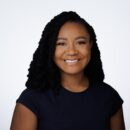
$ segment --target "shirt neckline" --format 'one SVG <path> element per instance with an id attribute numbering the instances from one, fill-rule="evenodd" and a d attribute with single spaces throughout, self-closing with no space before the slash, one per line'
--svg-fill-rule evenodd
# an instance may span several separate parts
<path id="1" fill-rule="evenodd" d="M 90 85 L 89 83 L 89 87 L 84 90 L 79 92 L 75 92 L 67 89 L 61 85 L 61 90 L 66 93 L 68 94 L 75 95 L 80 95 L 90 91 L 92 87 L 91 83 Z"/>

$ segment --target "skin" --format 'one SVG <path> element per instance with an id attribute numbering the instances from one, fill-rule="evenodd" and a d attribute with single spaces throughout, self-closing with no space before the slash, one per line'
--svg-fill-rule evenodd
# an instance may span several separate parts
<path id="1" fill-rule="evenodd" d="M 35 114 L 29 109 L 23 105 L 19 103 L 17 103 L 15 108 L 13 116 L 11 125 L 10 130 L 37 130 L 37 118 Z"/>
<path id="2" fill-rule="evenodd" d="M 91 51 L 92 43 L 90 40 L 90 36 L 88 32 L 84 27 L 84 26 L 78 23 L 70 22 L 66 22 L 61 28 L 59 32 L 59 33 L 56 44 L 56 48 L 54 57 L 54 61 L 59 68 L 61 72 L 62 85 L 68 89 L 74 91 L 81 91 L 87 88 L 89 83 L 87 77 L 84 76 L 84 69 L 89 62 L 91 58 Z M 67 60 L 71 60 L 73 62 L 67 62 Z M 76 59 L 76 63 L 75 61 Z"/>
<path id="3" fill-rule="evenodd" d="M 79 92 L 83 91 L 88 88 L 89 84 L 89 82 L 88 78 L 84 76 L 83 71 L 85 67 L 89 62 L 91 58 L 91 51 L 92 43 L 90 40 L 90 36 L 86 29 L 85 30 L 84 26 L 78 23 L 71 22 L 67 22 L 60 29 L 56 44 L 56 48 L 54 57 L 54 61 L 56 64 L 60 69 L 61 73 L 62 84 L 67 90 L 75 92 Z M 14 112 L 11 125 L 10 130 L 37 130 L 37 118 L 35 114 L 29 109 L 23 105 L 17 102 Z M 110 130 L 125 130 L 124 120 L 122 107 L 111 117 L 110 122 Z M 65 60 L 69 60 L 78 60 L 76 61 L 66 63 Z"/>

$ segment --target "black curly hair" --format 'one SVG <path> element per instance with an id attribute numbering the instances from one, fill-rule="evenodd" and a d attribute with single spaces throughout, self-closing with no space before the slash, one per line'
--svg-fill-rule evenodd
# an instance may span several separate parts
<path id="1" fill-rule="evenodd" d="M 91 51 L 91 59 L 89 63 L 84 70 L 85 76 L 87 76 L 91 82 L 103 82 L 104 78 L 104 74 L 101 61 L 100 52 L 97 45 L 97 41 L 95 33 L 93 27 L 91 26 L 82 18 L 75 12 L 71 11 L 66 12 L 68 11 L 60 13 L 56 16 L 48 23 L 43 31 L 38 47 L 33 55 L 33 59 L 30 65 L 28 76 L 28 79 L 26 83 L 27 88 L 36 88 L 44 90 L 50 88 L 57 91 L 61 83 L 61 78 L 59 69 L 55 64 L 53 60 L 55 49 L 55 42 L 56 44 L 58 34 L 61 27 L 62 26 L 67 22 L 74 22 L 82 24 L 90 34 L 90 39 L 93 43 L 93 45 Z"/>

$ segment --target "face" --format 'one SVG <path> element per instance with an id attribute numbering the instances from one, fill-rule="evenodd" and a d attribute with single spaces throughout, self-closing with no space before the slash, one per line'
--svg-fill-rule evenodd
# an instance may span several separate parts
<path id="1" fill-rule="evenodd" d="M 56 47 L 54 56 L 54 60 L 55 64 L 59 67 L 62 76 L 66 74 L 69 75 L 83 74 L 84 68 L 86 67 L 90 60 L 91 56 L 91 50 L 92 44 L 90 40 L 90 36 L 88 32 L 82 24 L 73 22 L 66 22 L 61 28 L 58 35 L 56 43 Z"/>

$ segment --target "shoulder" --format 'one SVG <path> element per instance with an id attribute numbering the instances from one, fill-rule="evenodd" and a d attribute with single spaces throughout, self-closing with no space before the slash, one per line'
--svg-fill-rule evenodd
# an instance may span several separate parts
<path id="1" fill-rule="evenodd" d="M 113 87 L 107 83 L 103 82 L 99 83 L 94 83 L 93 91 L 93 95 L 94 95 L 99 99 L 105 102 L 113 103 L 113 104 L 117 103 L 118 104 L 122 104 L 123 102 L 123 100 L 117 90 Z"/>
<path id="2" fill-rule="evenodd" d="M 18 99 L 22 99 L 20 100 L 25 99 L 29 99 L 33 98 L 33 100 L 37 100 L 37 99 L 42 97 L 45 96 L 50 95 L 51 92 L 52 94 L 52 90 L 51 89 L 45 90 L 35 89 L 31 89 L 27 88 L 23 90 L 20 95 Z"/>
<path id="3" fill-rule="evenodd" d="M 19 101 L 27 100 L 31 100 L 33 97 L 33 100 L 37 100 L 35 99 L 38 98 L 41 94 L 41 92 L 37 90 L 33 89 L 28 89 L 28 88 L 24 90 L 23 90 L 20 95 L 18 99 L 17 100 L 17 101 L 21 100 Z"/>
<path id="4" fill-rule="evenodd" d="M 100 82 L 102 83 L 94 83 L 94 87 L 95 85 L 96 87 L 95 86 L 96 90 L 100 92 L 110 96 L 115 95 L 119 95 L 119 94 L 116 89 L 112 86 L 105 82 Z"/>
<path id="5" fill-rule="evenodd" d="M 110 114 L 111 116 L 115 114 L 119 109 L 119 107 L 120 109 L 123 103 L 123 100 L 119 93 L 118 93 L 116 89 L 115 89 L 110 85 L 104 82 L 103 82 L 101 83 L 95 84 L 98 86 L 96 87 L 95 87 L 97 91 L 98 95 L 100 98 L 105 104 L 106 107 L 108 107 L 106 108 L 110 110 Z"/>
<path id="6" fill-rule="evenodd" d="M 47 101 L 46 100 L 48 96 L 48 95 L 52 95 L 49 93 L 52 91 L 45 91 L 34 89 L 30 89 L 26 88 L 28 89 L 23 90 L 20 95 L 16 101 L 16 103 L 19 103 L 27 107 L 28 108 L 34 113 L 38 116 L 39 116 L 39 110 L 41 106 L 42 103 L 43 105 L 43 101 L 45 105 Z"/>

